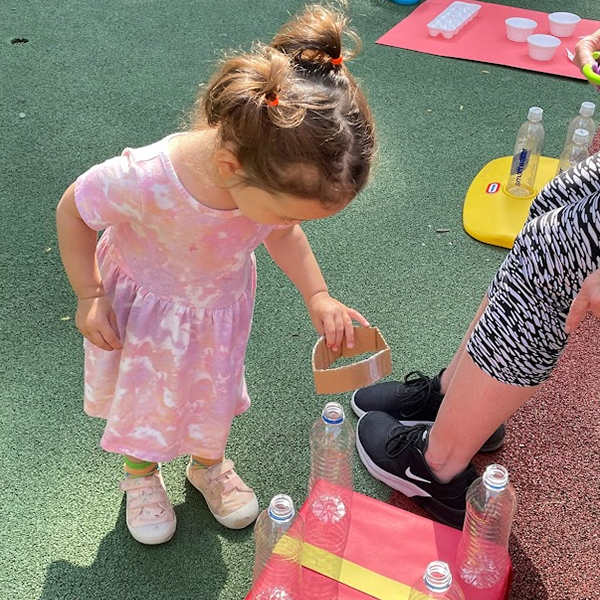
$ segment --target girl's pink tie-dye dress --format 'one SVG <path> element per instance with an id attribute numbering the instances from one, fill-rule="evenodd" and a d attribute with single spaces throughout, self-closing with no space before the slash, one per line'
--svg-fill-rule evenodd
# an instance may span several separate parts
<path id="1" fill-rule="evenodd" d="M 194 454 L 209 458 L 222 457 L 233 417 L 247 410 L 250 403 L 244 379 L 244 355 L 250 331 L 256 284 L 254 250 L 274 228 L 246 219 L 238 210 L 221 211 L 206 207 L 193 198 L 178 180 L 167 153 L 168 138 L 144 148 L 125 150 L 122 155 L 90 169 L 76 181 L 75 199 L 83 220 L 94 230 L 106 229 L 99 242 L 97 254 L 104 286 L 116 312 L 120 337 L 124 345 L 122 351 L 103 351 L 85 339 L 85 412 L 107 420 L 101 444 L 104 449 L 151 461 L 166 461 L 183 454 Z"/>

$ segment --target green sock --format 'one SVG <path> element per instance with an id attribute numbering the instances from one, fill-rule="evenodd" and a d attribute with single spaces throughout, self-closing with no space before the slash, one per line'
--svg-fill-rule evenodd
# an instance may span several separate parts
<path id="1" fill-rule="evenodd" d="M 223 461 L 223 457 L 216 459 L 207 459 L 195 455 L 191 455 L 191 467 L 195 469 L 203 469 L 208 468 L 217 464 Z"/>
<path id="2" fill-rule="evenodd" d="M 142 477 L 150 475 L 160 468 L 158 462 L 151 462 L 145 461 L 137 462 L 129 460 L 125 455 L 124 458 L 124 469 L 126 474 L 131 477 Z"/>

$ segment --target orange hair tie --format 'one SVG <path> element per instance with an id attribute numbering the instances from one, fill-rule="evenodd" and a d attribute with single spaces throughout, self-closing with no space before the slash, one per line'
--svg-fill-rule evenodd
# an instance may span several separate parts
<path id="1" fill-rule="evenodd" d="M 343 57 L 340 55 L 339 57 L 330 59 L 331 63 L 337 66 L 338 65 L 342 64 L 343 60 Z"/>
<path id="2" fill-rule="evenodd" d="M 266 101 L 268 106 L 273 107 L 274 107 L 278 106 L 279 102 L 279 99 L 277 95 L 276 94 L 270 99 L 269 100 L 268 97 Z"/>

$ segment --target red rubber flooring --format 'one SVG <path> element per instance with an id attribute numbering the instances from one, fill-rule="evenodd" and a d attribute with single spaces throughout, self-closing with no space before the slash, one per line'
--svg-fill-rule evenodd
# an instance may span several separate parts
<path id="1" fill-rule="evenodd" d="M 533 398 L 507 422 L 507 438 L 505 446 L 495 453 L 478 455 L 474 461 L 480 473 L 489 464 L 497 462 L 507 467 L 518 494 L 519 505 L 510 540 L 510 550 L 515 577 L 509 600 L 596 600 L 600 598 L 600 429 L 598 422 L 600 387 L 600 321 L 590 315 L 573 335 L 553 375 Z M 427 516 L 412 501 L 395 491 L 390 501 L 401 508 Z"/>

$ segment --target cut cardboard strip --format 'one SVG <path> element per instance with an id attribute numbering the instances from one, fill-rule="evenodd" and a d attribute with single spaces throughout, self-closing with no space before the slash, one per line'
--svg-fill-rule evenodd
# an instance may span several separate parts
<path id="1" fill-rule="evenodd" d="M 312 366 L 317 394 L 333 394 L 346 392 L 368 386 L 391 373 L 391 352 L 389 347 L 378 329 L 373 327 L 354 327 L 354 346 L 351 350 L 343 344 L 339 350 L 335 352 L 327 347 L 324 336 L 320 338 L 313 349 L 312 360 Z M 340 357 L 350 358 L 370 352 L 374 353 L 366 359 L 344 367 L 330 368 Z"/>
<path id="2" fill-rule="evenodd" d="M 572 36 L 561 39 L 561 44 L 551 61 L 536 61 L 528 56 L 527 42 L 514 42 L 507 39 L 506 32 L 505 19 L 511 17 L 522 17 L 532 19 L 538 23 L 535 33 L 550 34 L 548 13 L 476 0 L 476 4 L 480 4 L 481 8 L 476 17 L 451 39 L 446 39 L 441 36 L 431 37 L 426 25 L 451 4 L 453 0 L 426 0 L 407 17 L 378 40 L 378 44 L 391 46 L 436 55 L 502 65 L 577 79 L 585 80 L 585 76 L 568 58 L 566 48 L 574 52 L 574 47 L 580 36 L 588 35 L 600 28 L 600 21 L 582 18 Z M 436 73 L 425 73 L 434 83 Z"/>

